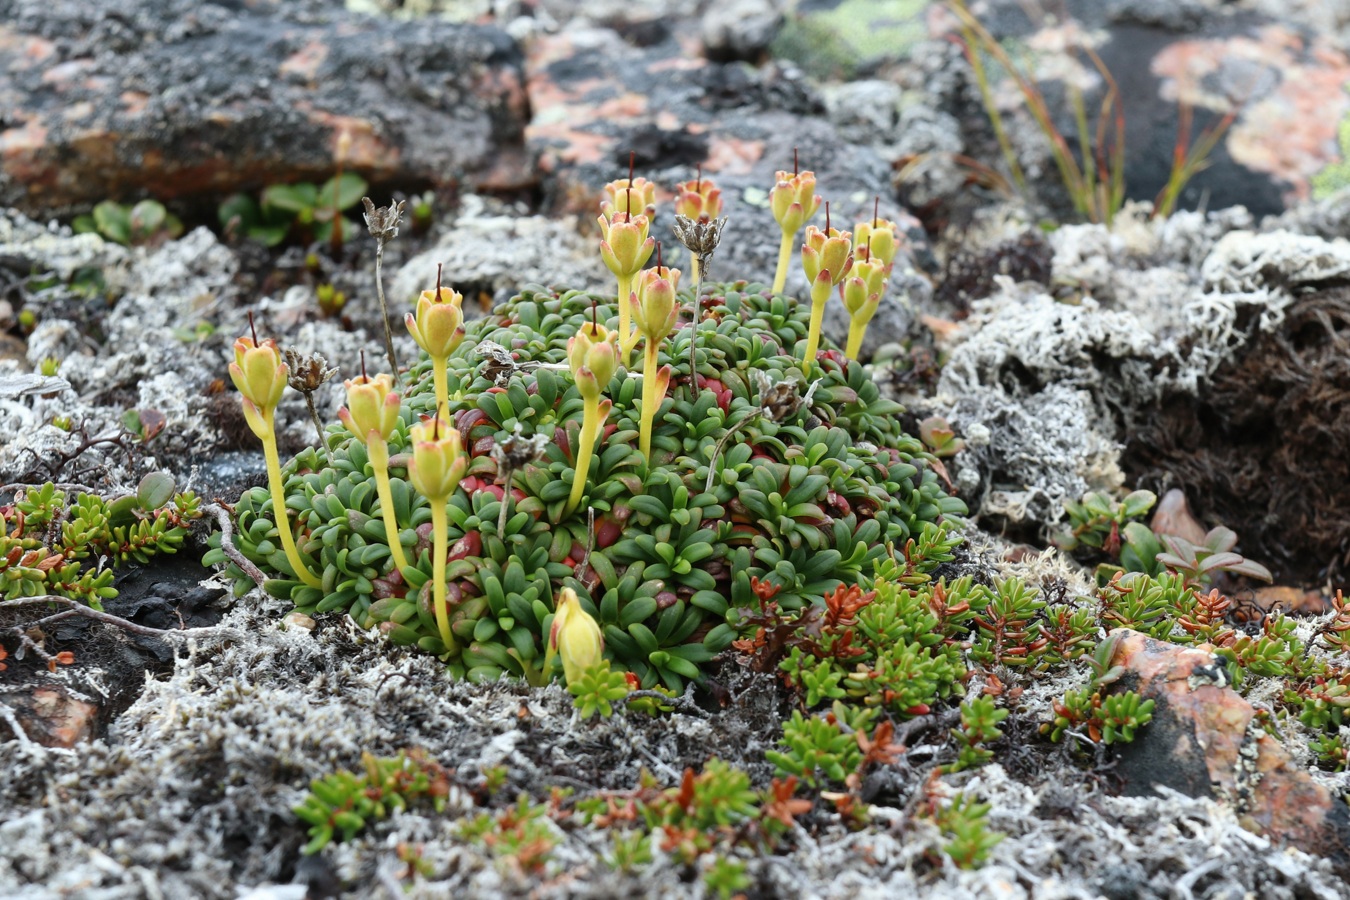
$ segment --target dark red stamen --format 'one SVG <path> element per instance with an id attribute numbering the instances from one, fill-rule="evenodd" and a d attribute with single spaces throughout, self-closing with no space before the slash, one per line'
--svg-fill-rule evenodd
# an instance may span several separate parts
<path id="1" fill-rule="evenodd" d="M 360 360 L 363 383 L 369 383 L 369 380 L 366 369 L 364 348 L 360 352 Z"/>
<path id="2" fill-rule="evenodd" d="M 439 408 L 438 406 L 433 419 L 433 441 L 438 440 L 439 438 Z"/>
<path id="3" fill-rule="evenodd" d="M 593 299 L 592 304 L 592 317 L 593 329 L 598 332 L 598 324 L 597 315 L 598 301 Z"/>
<path id="4" fill-rule="evenodd" d="M 442 279 L 442 264 L 438 262 L 435 302 L 439 303 L 441 301 Z"/>
<path id="5" fill-rule="evenodd" d="M 255 347 L 258 347 L 258 341 L 254 324 L 253 312 L 249 309 L 248 314 L 249 323 L 253 341 Z"/>
<path id="6" fill-rule="evenodd" d="M 879 195 L 874 196 L 874 219 L 871 227 L 875 230 L 878 226 L 879 220 Z M 869 245 L 870 243 L 870 236 L 869 238 Z"/>
<path id="7" fill-rule="evenodd" d="M 794 146 L 794 177 L 799 174 L 798 149 Z"/>
<path id="8" fill-rule="evenodd" d="M 658 259 L 658 264 L 657 269 L 659 275 L 663 267 L 662 256 L 662 242 L 656 242 L 656 248 Z"/>
<path id="9" fill-rule="evenodd" d="M 701 163 L 699 163 L 697 167 L 697 185 L 696 192 L 701 193 L 702 189 L 701 184 Z"/>

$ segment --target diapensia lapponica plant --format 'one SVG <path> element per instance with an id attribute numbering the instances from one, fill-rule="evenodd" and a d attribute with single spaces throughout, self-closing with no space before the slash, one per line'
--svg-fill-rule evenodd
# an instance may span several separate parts
<path id="1" fill-rule="evenodd" d="M 738 609 L 759 606 L 753 585 L 772 585 L 781 610 L 816 604 L 912 539 L 942 535 L 945 517 L 964 513 L 964 504 L 944 492 L 930 454 L 898 424 L 899 405 L 883 398 L 863 367 L 817 335 L 818 352 L 805 361 L 814 307 L 759 284 L 704 282 L 699 297 L 681 296 L 679 272 L 660 264 L 643 270 L 656 214 L 654 185 L 632 175 L 605 187 L 601 252 L 618 281 L 619 294 L 528 286 L 484 319 L 464 322 L 459 295 L 444 286 L 424 292 L 408 324 L 423 352 L 406 373 L 362 375 L 347 382 L 348 403 L 324 443 L 270 469 L 269 486 L 246 491 L 235 506 L 237 549 L 270 576 L 265 588 L 310 613 L 345 611 L 363 627 L 378 627 L 393 641 L 439 655 L 457 677 L 491 680 L 508 674 L 542 684 L 567 667 L 569 633 L 578 659 L 598 652 L 635 684 L 679 689 L 737 637 Z M 273 419 L 285 368 L 273 342 L 249 337 L 237 343 L 238 383 L 256 433 L 275 454 Z M 895 248 L 894 227 L 874 218 L 871 245 Z M 567 628 L 553 628 L 563 593 L 575 597 Z M 814 176 L 802 172 L 789 204 L 799 204 Z M 846 273 L 832 271 L 829 283 L 849 299 Z M 241 592 L 251 584 L 239 567 L 229 564 Z M 885 284 L 864 279 L 867 301 Z M 714 198 L 715 185 L 700 176 L 698 190 Z M 866 262 L 866 251 L 849 247 L 846 256 Z"/>

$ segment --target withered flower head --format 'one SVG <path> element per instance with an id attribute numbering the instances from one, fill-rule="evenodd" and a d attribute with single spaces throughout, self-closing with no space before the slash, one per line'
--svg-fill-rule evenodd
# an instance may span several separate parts
<path id="1" fill-rule="evenodd" d="M 799 387 L 795 381 L 785 380 L 774 383 L 760 370 L 752 370 L 760 393 L 760 406 L 764 415 L 773 421 L 781 423 L 788 420 L 804 407 L 809 406 L 819 381 L 813 382 L 804 395 L 800 394 Z"/>
<path id="2" fill-rule="evenodd" d="M 482 369 L 482 374 L 499 387 L 506 386 L 519 367 L 509 350 L 500 344 L 489 340 L 479 341 L 475 348 L 478 355 L 483 358 Z"/>
<path id="3" fill-rule="evenodd" d="M 719 245 L 722 231 L 727 221 L 726 216 L 708 220 L 699 219 L 695 220 L 682 215 L 677 215 L 673 230 L 678 240 L 698 258 L 700 268 L 699 277 L 701 281 L 706 269 L 707 263 Z"/>
<path id="4" fill-rule="evenodd" d="M 302 393 L 307 394 L 314 392 L 322 385 L 333 378 L 339 372 L 337 367 L 329 368 L 325 359 L 321 354 L 304 355 L 293 349 L 287 348 L 284 353 L 289 370 L 288 381 L 289 386 Z"/>
<path id="5" fill-rule="evenodd" d="M 382 243 L 393 239 L 397 237 L 405 207 L 406 201 L 401 200 L 386 207 L 376 207 L 369 197 L 363 197 L 362 201 L 365 208 L 364 219 L 370 234 Z"/>
<path id="6" fill-rule="evenodd" d="M 501 470 L 514 470 L 541 459 L 550 441 L 550 436 L 542 433 L 527 437 L 523 435 L 521 425 L 517 422 L 514 432 L 495 442 L 488 454 Z"/>

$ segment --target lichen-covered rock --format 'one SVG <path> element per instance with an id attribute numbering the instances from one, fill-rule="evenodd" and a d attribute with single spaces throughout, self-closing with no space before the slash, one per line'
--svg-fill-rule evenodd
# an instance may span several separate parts
<path id="1" fill-rule="evenodd" d="M 0 202 L 45 210 L 149 193 L 163 199 L 225 192 L 299 180 L 323 181 L 332 175 L 339 154 L 347 167 L 377 182 L 519 186 L 531 178 L 519 147 L 526 107 L 518 48 L 494 27 L 452 24 L 435 19 L 403 23 L 354 15 L 321 3 L 263 2 L 235 8 L 189 0 L 119 0 L 114 4 L 9 0 L 0 5 L 0 93 L 9 98 L 0 143 Z"/>
<path id="2" fill-rule="evenodd" d="M 1123 746 L 1118 771 L 1126 780 L 1128 792 L 1139 796 L 1161 784 L 1192 796 L 1212 796 L 1231 807 L 1245 827 L 1292 846 L 1331 857 L 1343 872 L 1350 872 L 1350 808 L 1295 764 L 1278 741 L 1261 726 L 1253 706 L 1229 686 L 1225 664 L 1201 648 L 1185 648 L 1152 639 L 1138 632 L 1127 631 L 1117 646 L 1111 663 L 1126 668 L 1126 685 L 1157 703 L 1152 722 L 1129 744 Z"/>
<path id="3" fill-rule="evenodd" d="M 434 287 L 438 264 L 443 267 L 444 282 L 469 298 L 464 311 L 471 318 L 484 314 L 491 305 L 508 300 L 521 284 L 603 284 L 613 280 L 598 252 L 600 236 L 593 217 L 574 219 L 519 214 L 509 208 L 472 195 L 465 197 L 452 223 L 433 245 L 412 257 L 392 276 L 387 289 L 391 304 L 400 309 L 413 302 L 421 291 Z"/>

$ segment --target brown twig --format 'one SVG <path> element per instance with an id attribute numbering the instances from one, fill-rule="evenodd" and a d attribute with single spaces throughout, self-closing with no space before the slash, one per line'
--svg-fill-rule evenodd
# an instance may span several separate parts
<path id="1" fill-rule="evenodd" d="M 267 579 L 260 569 L 243 555 L 233 543 L 233 525 L 228 512 L 220 504 L 209 502 L 201 505 L 201 510 L 214 514 L 220 527 L 221 535 L 221 547 L 226 556 L 250 577 L 258 587 L 262 587 Z"/>
<path id="2" fill-rule="evenodd" d="M 0 610 L 47 603 L 53 603 L 68 606 L 66 611 L 50 615 L 28 624 L 27 627 L 47 625 L 75 616 L 81 616 L 116 626 L 132 633 L 164 638 L 229 637 L 238 638 L 243 636 L 234 630 L 216 626 L 181 629 L 159 629 L 138 624 L 116 615 L 96 610 L 68 597 L 53 595 L 41 595 L 0 601 Z"/>

